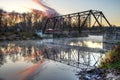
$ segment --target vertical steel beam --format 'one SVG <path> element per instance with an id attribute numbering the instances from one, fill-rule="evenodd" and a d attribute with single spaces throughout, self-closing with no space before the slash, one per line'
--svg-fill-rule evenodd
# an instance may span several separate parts
<path id="1" fill-rule="evenodd" d="M 78 27 L 79 35 L 81 32 L 81 22 L 80 17 L 80 13 L 78 13 Z"/>
<path id="2" fill-rule="evenodd" d="M 53 18 L 53 28 L 54 30 L 57 22 L 58 22 L 57 18 Z"/>
<path id="3" fill-rule="evenodd" d="M 69 34 L 71 31 L 71 17 L 72 16 L 68 15 L 68 24 Z"/>
<path id="4" fill-rule="evenodd" d="M 89 15 L 89 26 L 88 26 L 90 29 L 91 25 L 91 15 Z"/>
<path id="5" fill-rule="evenodd" d="M 43 31 L 43 35 L 44 34 L 47 27 L 47 25 L 50 19 L 48 17 L 47 21 L 46 21 L 44 26 L 42 30 Z"/>
<path id="6" fill-rule="evenodd" d="M 104 16 L 100 15 L 100 22 L 103 27 L 102 21 L 102 17 Z"/>

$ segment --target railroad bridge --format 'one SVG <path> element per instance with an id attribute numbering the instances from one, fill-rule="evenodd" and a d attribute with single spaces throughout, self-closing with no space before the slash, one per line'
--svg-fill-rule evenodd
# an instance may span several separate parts
<path id="1" fill-rule="evenodd" d="M 67 32 L 71 33 L 74 32 L 78 34 L 79 34 L 83 31 L 81 30 L 86 30 L 86 31 L 92 28 L 94 28 L 96 32 L 100 33 L 99 32 L 99 30 L 105 27 L 111 27 L 111 25 L 105 16 L 102 11 L 94 10 L 89 10 L 87 11 L 79 12 L 65 15 L 52 17 L 53 18 L 48 18 L 42 29 L 43 33 L 47 33 L 47 31 L 47 30 L 51 30 L 49 33 L 57 33 L 59 34 Z M 46 47 L 44 47 L 44 53 L 46 56 L 46 58 L 63 63 L 80 68 L 84 66 L 85 67 L 95 67 L 98 63 L 100 59 L 101 61 L 102 56 L 105 51 L 101 49 L 94 48 L 90 48 L 86 47 L 74 46 L 57 44 L 51 43 L 53 44 L 42 45 Z M 53 30 L 54 30 L 53 32 L 51 31 Z"/>
<path id="2" fill-rule="evenodd" d="M 80 32 L 84 29 L 97 28 L 98 26 L 99 30 L 98 28 L 99 31 L 102 27 L 111 27 L 111 25 L 105 16 L 102 11 L 94 10 L 89 10 L 87 11 L 79 12 L 65 15 L 52 17 L 53 18 L 48 18 L 42 29 L 43 33 L 47 33 L 45 32 L 49 29 L 53 29 L 55 34 L 56 33 L 62 32 L 62 33 L 66 31 L 70 32 L 74 31 L 75 32 L 82 33 Z"/>
<path id="3" fill-rule="evenodd" d="M 59 34 L 63 33 L 67 31 L 70 33 L 74 32 L 78 32 L 79 35 L 83 30 L 90 30 L 92 27 L 98 34 L 99 32 L 99 31 L 103 30 L 103 32 L 106 32 L 109 27 L 110 28 L 112 28 L 111 24 L 110 23 L 105 16 L 102 11 L 94 10 L 89 10 L 87 11 L 86 11 L 75 13 L 59 16 L 51 17 L 53 18 L 48 18 L 42 29 L 43 33 L 47 33 L 47 30 L 51 29 L 51 31 L 51 32 L 48 33 L 59 33 Z M 52 44 L 43 45 L 44 47 L 44 49 L 43 50 L 46 57 L 46 58 L 63 63 L 80 68 L 90 67 L 96 67 L 99 62 L 104 54 L 101 54 L 107 52 L 104 50 L 95 48 L 91 48 L 85 47 L 75 46 L 56 44 L 52 43 Z M 104 27 L 108 27 L 108 28 L 104 28 Z M 52 29 L 53 30 L 55 31 L 52 32 Z"/>

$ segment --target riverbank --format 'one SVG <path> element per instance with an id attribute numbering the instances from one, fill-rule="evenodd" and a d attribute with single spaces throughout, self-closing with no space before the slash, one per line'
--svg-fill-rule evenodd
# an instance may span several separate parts
<path id="1" fill-rule="evenodd" d="M 31 40 L 44 39 L 57 38 L 68 38 L 81 37 L 88 37 L 88 35 L 84 34 L 79 34 L 75 35 L 71 34 L 45 34 L 42 36 L 37 35 L 35 32 L 3 32 L 5 33 L 1 33 L 0 36 L 0 41 L 7 41 L 20 40 Z"/>
<path id="2" fill-rule="evenodd" d="M 77 75 L 79 76 L 80 80 L 120 80 L 120 58 L 119 60 L 120 56 L 120 53 L 119 55 L 120 51 L 120 45 L 118 42 L 118 45 L 113 47 L 111 50 L 104 54 L 106 55 L 102 58 L 100 63 L 98 67 L 97 65 L 97 67 L 93 69 L 88 71 L 84 71 L 84 70 L 78 73 Z"/>
<path id="3" fill-rule="evenodd" d="M 6 33 L 1 33 L 0 36 L 0 41 L 7 41 L 20 40 L 31 40 L 29 39 L 33 40 L 38 39 L 43 39 L 41 37 L 32 32 L 4 32 Z"/>
<path id="4" fill-rule="evenodd" d="M 80 72 L 79 72 L 76 74 L 79 78 L 79 80 L 120 80 L 120 72 L 114 69 L 108 69 L 96 68 L 98 69 L 93 69 L 88 71 L 84 71 L 84 70 Z"/>

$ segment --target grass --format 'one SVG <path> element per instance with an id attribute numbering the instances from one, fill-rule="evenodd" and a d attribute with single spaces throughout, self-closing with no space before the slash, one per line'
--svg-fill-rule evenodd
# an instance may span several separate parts
<path id="1" fill-rule="evenodd" d="M 104 68 L 111 69 L 115 69 L 119 71 L 120 71 L 120 44 L 117 46 L 116 46 L 110 51 L 106 53 L 104 58 L 102 59 L 100 64 L 99 67 Z"/>
<path id="2" fill-rule="evenodd" d="M 120 61 L 117 61 L 113 63 L 108 63 L 106 66 L 106 68 L 112 69 L 112 68 L 116 69 L 120 71 Z"/>

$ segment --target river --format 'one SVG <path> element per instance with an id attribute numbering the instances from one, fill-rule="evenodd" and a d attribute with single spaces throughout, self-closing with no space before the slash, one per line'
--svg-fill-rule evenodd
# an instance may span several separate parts
<path id="1" fill-rule="evenodd" d="M 111 49 L 114 44 L 103 43 L 103 37 L 101 36 L 95 36 L 89 35 L 88 37 L 72 38 L 51 39 L 36 40 L 16 41 L 6 41 L 0 42 L 0 80 L 78 80 L 78 78 L 75 74 L 77 70 L 77 68 L 61 63 L 57 62 L 52 60 L 46 59 L 44 57 L 43 49 L 47 47 L 45 47 L 46 44 L 48 48 L 47 49 L 51 48 L 52 45 L 67 46 L 76 46 L 81 47 L 94 48 L 102 50 L 107 50 Z M 93 65 L 95 62 L 93 58 L 97 59 L 103 53 L 96 54 L 98 53 L 91 52 L 93 53 L 88 53 L 93 55 L 96 57 L 90 57 L 91 62 L 89 62 L 89 65 Z M 59 49 L 60 53 L 62 53 L 62 55 L 68 53 L 63 46 L 61 49 L 60 49 L 56 47 L 53 47 L 57 50 Z M 87 60 L 88 56 L 87 55 L 89 54 L 84 54 L 84 60 L 83 61 L 86 61 L 87 64 L 89 60 Z M 75 60 L 75 61 L 77 60 L 76 57 L 73 58 L 73 56 L 75 56 L 77 55 L 71 55 L 72 58 L 71 61 Z M 71 52 L 76 54 L 78 51 L 73 49 L 69 50 L 74 52 Z M 56 60 L 58 60 L 59 54 L 57 54 L 57 56 Z M 64 55 L 66 57 L 63 59 L 67 59 L 69 58 Z M 79 60 L 81 61 L 83 60 Z M 82 56 L 82 53 L 81 54 Z"/>

